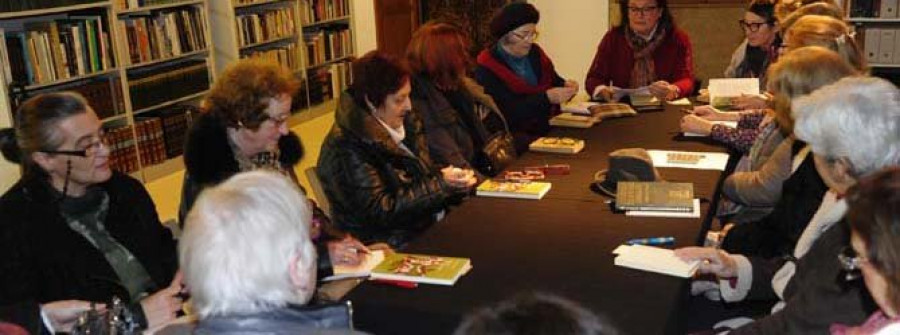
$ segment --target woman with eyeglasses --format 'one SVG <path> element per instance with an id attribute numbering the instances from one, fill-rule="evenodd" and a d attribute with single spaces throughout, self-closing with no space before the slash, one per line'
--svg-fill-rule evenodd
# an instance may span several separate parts
<path id="1" fill-rule="evenodd" d="M 779 26 L 774 10 L 776 5 L 770 0 L 753 0 L 748 7 L 743 18 L 738 22 L 746 37 L 733 54 L 730 63 L 723 74 L 727 78 L 758 78 L 763 88 L 766 82 L 766 69 L 778 58 L 778 52 L 781 42 Z M 768 100 L 756 95 L 733 98 L 732 107 L 740 110 L 765 108 Z"/>
<path id="2" fill-rule="evenodd" d="M 851 237 L 846 225 L 841 223 L 848 207 L 846 192 L 858 182 L 885 168 L 900 165 L 900 89 L 880 78 L 855 76 L 845 78 L 798 99 L 791 106 L 795 121 L 794 131 L 797 138 L 809 144 L 817 171 L 830 189 L 823 200 L 819 210 L 803 231 L 790 255 L 767 260 L 756 257 L 746 257 L 716 249 L 694 247 L 678 249 L 675 254 L 685 260 L 701 260 L 700 273 L 712 274 L 719 278 L 722 297 L 727 301 L 767 298 L 780 299 L 770 315 L 735 330 L 728 334 L 826 333 L 832 323 L 861 324 L 870 313 L 860 287 L 843 283 L 844 274 L 841 264 L 836 257 L 849 242 Z"/>
<path id="3" fill-rule="evenodd" d="M 850 243 L 838 257 L 847 273 L 846 279 L 850 280 L 858 278 L 860 273 L 868 290 L 880 309 L 869 317 L 863 324 L 854 327 L 836 324 L 831 327 L 832 335 L 900 334 L 900 168 L 892 167 L 879 172 L 874 175 L 859 182 L 847 195 L 848 208 L 847 219 L 851 229 Z"/>
<path id="4" fill-rule="evenodd" d="M 0 200 L 0 305 L 39 303 L 50 322 L 50 331 L 70 332 L 80 313 L 89 309 L 92 302 L 103 304 L 111 302 L 114 295 L 126 303 L 140 327 L 154 327 L 174 319 L 181 308 L 181 281 L 176 272 L 178 266 L 175 244 L 170 233 L 160 223 L 152 200 L 140 182 L 127 175 L 110 169 L 109 162 L 110 149 L 103 138 L 103 125 L 84 98 L 74 92 L 44 93 L 27 100 L 15 114 L 15 129 L 4 129 L 0 134 L 0 145 L 5 158 L 23 166 L 23 176 Z"/>
<path id="5" fill-rule="evenodd" d="M 199 194 L 205 188 L 217 185 L 237 173 L 260 169 L 275 171 L 289 178 L 300 188 L 294 168 L 303 157 L 304 151 L 299 137 L 288 129 L 287 120 L 291 114 L 292 96 L 300 85 L 289 70 L 275 63 L 257 59 L 243 59 L 228 67 L 218 79 L 203 103 L 204 113 L 196 119 L 187 136 L 183 159 L 186 167 L 179 215 L 182 223 Z M 319 278 L 331 275 L 333 265 L 356 265 L 361 261 L 362 251 L 368 250 L 357 239 L 333 229 L 325 213 L 317 206 L 313 205 L 314 213 L 312 237 L 316 239 L 319 257 Z"/>
<path id="6" fill-rule="evenodd" d="M 661 100 L 672 100 L 690 95 L 694 88 L 692 48 L 688 34 L 677 28 L 667 5 L 667 0 L 619 0 L 621 24 L 606 33 L 599 45 L 585 82 L 587 92 L 595 99 L 613 101 L 621 98 L 620 88 L 638 88 L 647 87 L 652 95 Z"/>
<path id="7" fill-rule="evenodd" d="M 521 153 L 527 150 L 529 144 L 536 139 L 547 134 L 550 128 L 549 119 L 559 112 L 559 106 L 572 98 L 578 92 L 578 83 L 572 80 L 566 80 L 557 73 L 552 62 L 546 53 L 535 43 L 538 36 L 537 25 L 540 18 L 539 12 L 533 5 L 521 2 L 511 2 L 496 12 L 490 22 L 490 32 L 495 41 L 478 55 L 475 77 L 497 104 L 504 115 L 514 137 L 517 151 Z"/>

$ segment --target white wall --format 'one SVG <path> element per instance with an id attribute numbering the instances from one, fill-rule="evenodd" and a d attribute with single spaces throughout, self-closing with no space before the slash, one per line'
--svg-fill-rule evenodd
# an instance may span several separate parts
<path id="1" fill-rule="evenodd" d="M 553 61 L 557 71 L 563 78 L 575 80 L 581 85 L 583 93 L 583 83 L 598 44 L 609 27 L 608 0 L 530 0 L 540 11 L 541 17 L 538 27 L 540 34 L 538 42 Z"/>
<path id="2" fill-rule="evenodd" d="M 351 0 L 353 9 L 353 27 L 355 35 L 355 54 L 359 56 L 377 48 L 376 29 L 374 6 L 374 0 Z"/>

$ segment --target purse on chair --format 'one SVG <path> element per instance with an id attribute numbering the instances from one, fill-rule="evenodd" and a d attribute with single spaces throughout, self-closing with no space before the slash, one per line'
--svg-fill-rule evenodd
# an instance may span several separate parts
<path id="1" fill-rule="evenodd" d="M 505 119 L 502 114 L 490 108 L 482 106 L 477 107 L 487 112 L 482 119 L 486 135 L 483 147 L 476 155 L 474 164 L 477 170 L 486 175 L 491 177 L 495 176 L 505 169 L 516 157 L 516 151 L 513 137 L 510 132 Z"/>

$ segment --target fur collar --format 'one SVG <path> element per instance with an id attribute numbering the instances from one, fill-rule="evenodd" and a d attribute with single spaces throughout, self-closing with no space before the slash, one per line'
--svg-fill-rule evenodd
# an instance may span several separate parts
<path id="1" fill-rule="evenodd" d="M 222 119 L 209 114 L 201 114 L 195 121 L 188 134 L 185 146 L 184 161 L 187 172 L 193 180 L 202 185 L 219 183 L 239 172 L 239 165 L 228 142 L 226 124 Z M 280 137 L 278 145 L 280 152 L 279 162 L 286 168 L 291 168 L 302 159 L 304 152 L 303 146 L 299 138 L 293 131 L 289 131 L 288 135 Z"/>

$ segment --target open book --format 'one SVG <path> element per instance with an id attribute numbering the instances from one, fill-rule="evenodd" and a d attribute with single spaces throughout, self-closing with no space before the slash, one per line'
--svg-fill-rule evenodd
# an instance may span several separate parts
<path id="1" fill-rule="evenodd" d="M 377 266 L 372 270 L 371 279 L 376 280 L 380 279 L 442 285 L 454 285 L 458 278 L 471 270 L 471 260 L 467 258 L 448 257 L 416 254 L 394 253 L 389 255 Z"/>
<path id="2" fill-rule="evenodd" d="M 713 107 L 722 108 L 732 107 L 731 100 L 742 95 L 760 95 L 759 78 L 723 78 L 721 79 L 710 79 L 708 89 L 709 93 L 710 103 Z"/>
<path id="3" fill-rule="evenodd" d="M 364 277 L 368 277 L 373 269 L 385 259 L 384 251 L 380 250 L 374 250 L 367 254 L 363 254 L 363 260 L 357 266 L 335 265 L 333 268 L 333 275 L 322 279 L 322 281 L 331 281 L 349 278 Z"/>
<path id="4" fill-rule="evenodd" d="M 569 109 L 563 108 L 564 112 L 550 119 L 550 125 L 555 126 L 583 128 L 588 128 L 605 119 L 612 118 L 633 116 L 638 114 L 630 105 L 621 103 L 607 103 L 585 102 L 580 104 L 584 108 L 576 109 Z"/>
<path id="5" fill-rule="evenodd" d="M 688 278 L 693 276 L 699 267 L 700 263 L 699 261 L 686 262 L 674 255 L 674 251 L 667 249 L 649 246 L 639 245 L 620 245 L 612 252 L 617 255 L 614 261 L 615 265 L 629 268 L 658 273 L 679 277 Z"/>

